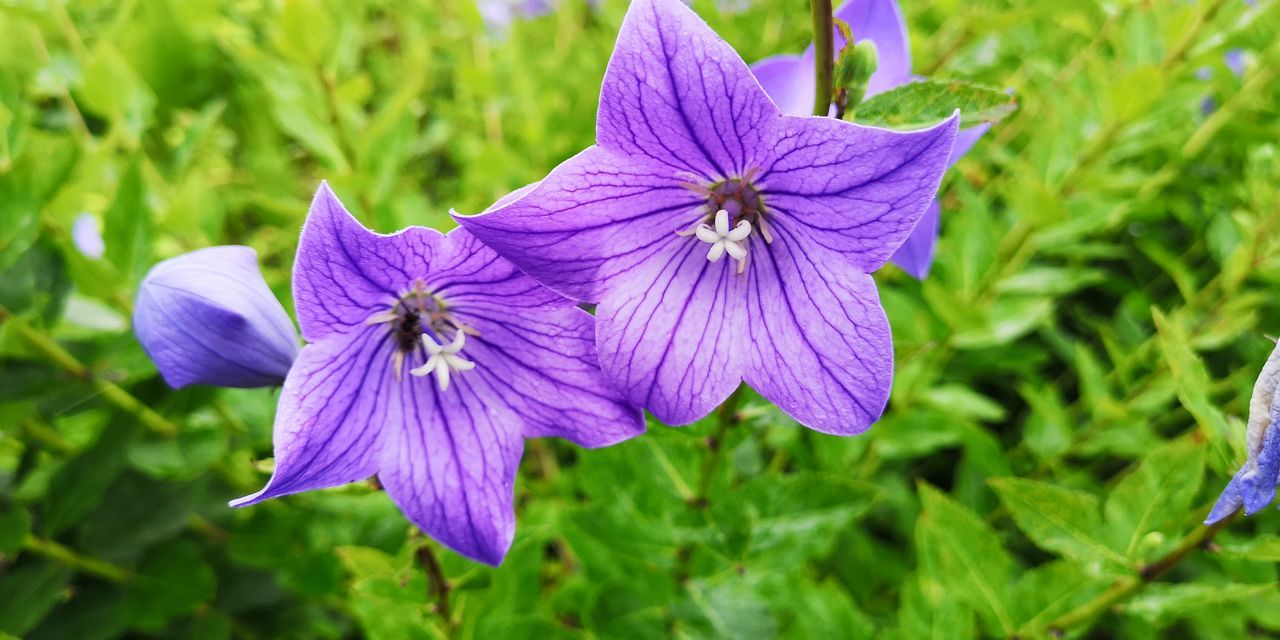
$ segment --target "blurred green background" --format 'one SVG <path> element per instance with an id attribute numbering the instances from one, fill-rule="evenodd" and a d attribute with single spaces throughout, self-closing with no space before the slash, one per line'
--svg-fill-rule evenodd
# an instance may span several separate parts
<path id="1" fill-rule="evenodd" d="M 1200 519 L 1242 459 L 1249 390 L 1280 329 L 1279 2 L 904 0 L 917 73 L 1014 88 L 1021 108 L 986 137 L 943 183 L 943 234 L 933 275 L 922 284 L 889 267 L 876 276 L 896 334 L 898 371 L 890 410 L 868 434 L 846 440 L 806 431 L 756 396 L 720 448 L 708 446 L 709 422 L 677 430 L 659 426 L 627 444 L 588 453 L 559 441 L 531 441 L 517 484 L 518 528 L 512 552 L 499 570 L 472 564 L 414 533 L 385 496 L 362 484 L 231 511 L 225 501 L 258 489 L 269 474 L 274 391 L 166 388 L 132 337 L 128 313 L 138 279 L 154 261 L 207 245 L 241 243 L 258 249 L 268 281 L 285 301 L 297 234 L 311 193 L 326 178 L 359 217 L 383 232 L 412 224 L 449 227 L 448 208 L 475 212 L 592 142 L 596 93 L 626 2 L 609 0 L 598 10 L 567 0 L 551 15 L 488 28 L 471 0 L 75 0 L 0 0 L 0 631 L 28 638 L 191 637 L 209 638 L 884 637 L 1275 637 L 1280 634 L 1280 516 L 1273 510 L 1233 523 L 1206 546 Z M 811 37 L 806 1 L 705 2 L 694 6 L 748 60 L 802 49 Z M 71 244 L 72 223 L 86 212 L 104 229 L 105 256 L 87 258 Z M 430 544 L 449 583 L 447 620 L 416 551 Z M 1243 51 L 1242 77 L 1224 63 L 1232 49 Z"/>

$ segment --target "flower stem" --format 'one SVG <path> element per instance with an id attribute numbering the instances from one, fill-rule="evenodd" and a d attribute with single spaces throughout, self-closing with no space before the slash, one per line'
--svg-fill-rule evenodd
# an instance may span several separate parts
<path id="1" fill-rule="evenodd" d="M 24 550 L 40 555 L 85 573 L 91 574 L 115 583 L 124 583 L 129 581 L 132 575 L 127 569 L 99 559 L 83 556 L 72 550 L 54 541 L 40 538 L 33 536 L 28 536 L 24 543 Z"/>
<path id="2" fill-rule="evenodd" d="M 435 598 L 434 612 L 443 620 L 446 631 L 446 635 L 450 635 L 454 627 L 450 609 L 449 600 L 451 586 L 429 542 L 425 542 L 416 550 L 416 558 L 427 574 L 429 582 L 428 589 L 428 596 Z"/>
<path id="3" fill-rule="evenodd" d="M 32 327 L 22 319 L 13 315 L 5 306 L 0 306 L 0 324 L 8 323 L 29 346 L 40 353 L 74 377 L 87 383 L 109 402 L 117 408 L 136 417 L 147 429 L 163 437 L 172 438 L 178 434 L 178 427 L 170 421 L 154 411 L 123 389 L 111 382 L 95 376 L 92 370 L 64 349 L 46 334 Z"/>
<path id="4" fill-rule="evenodd" d="M 1199 526 L 1184 538 L 1178 546 L 1169 553 L 1152 563 L 1142 566 L 1137 576 L 1126 576 L 1115 583 L 1110 589 L 1093 599 L 1051 621 L 1046 627 L 1051 635 L 1060 636 L 1073 626 L 1091 620 L 1144 588 L 1186 558 L 1192 551 L 1205 545 L 1223 528 L 1235 519 L 1238 513 L 1210 526 Z"/>
<path id="5" fill-rule="evenodd" d="M 740 385 L 724 402 L 717 411 L 717 423 L 714 431 L 707 439 L 708 453 L 703 459 L 699 474 L 696 488 L 690 504 L 695 507 L 701 509 L 707 507 L 709 499 L 708 495 L 711 481 L 723 451 L 723 443 L 728 429 L 740 421 L 739 409 L 744 393 L 745 385 Z"/>
<path id="6" fill-rule="evenodd" d="M 833 61 L 834 57 L 833 40 L 833 16 L 831 0 L 811 0 L 811 8 L 814 30 L 814 48 L 816 91 L 815 89 L 814 115 L 825 116 L 829 114 L 833 91 Z"/>

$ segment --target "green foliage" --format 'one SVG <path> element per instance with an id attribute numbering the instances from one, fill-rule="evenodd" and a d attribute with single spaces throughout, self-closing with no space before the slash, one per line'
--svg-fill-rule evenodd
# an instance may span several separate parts
<path id="1" fill-rule="evenodd" d="M 923 80 L 903 85 L 877 95 L 858 105 L 855 119 L 861 124 L 894 128 L 913 129 L 936 123 L 949 117 L 956 111 L 960 112 L 962 127 L 998 121 L 1010 115 L 1017 107 L 1013 97 L 996 89 L 960 81 Z"/>
<path id="2" fill-rule="evenodd" d="M 842 439 L 806 431 L 755 395 L 714 455 L 711 420 L 677 430 L 660 426 L 620 446 L 587 452 L 560 441 L 531 441 L 517 483 L 518 527 L 512 552 L 498 570 L 468 562 L 415 534 L 386 497 L 363 483 L 230 510 L 225 502 L 258 489 L 268 475 L 275 390 L 167 389 L 132 337 L 129 322 L 136 283 L 153 262 L 207 245 L 241 243 L 257 249 L 269 284 L 291 308 L 289 278 L 299 227 L 316 184 L 325 178 L 364 221 L 385 232 L 412 224 L 450 228 L 449 209 L 476 212 L 591 143 L 599 84 L 626 2 L 561 0 L 558 11 L 490 34 L 471 1 L 291 0 L 284 1 L 0 2 L 0 524 L 0 632 L 31 639 L 153 637 L 243 638 L 876 637 L 894 638 L 1239 637 L 1280 634 L 1275 511 L 1236 521 L 1202 546 L 1200 520 L 1242 459 L 1249 394 L 1280 318 L 1280 125 L 1273 106 L 1280 100 L 1280 2 L 962 2 L 904 3 L 916 73 L 942 79 L 871 97 L 856 108 L 856 122 L 923 127 L 960 109 L 966 124 L 1001 119 L 945 180 L 937 264 L 922 283 L 890 267 L 875 275 L 894 331 L 897 366 L 890 409 L 867 435 Z M 694 6 L 748 60 L 801 51 L 811 37 L 805 1 L 761 0 L 738 14 L 700 0 Z M 102 222 L 107 255 L 95 260 L 76 251 L 69 230 L 85 212 Z M 1236 78 L 1222 61 L 1230 48 L 1246 51 L 1246 75 Z M 435 577 L 417 554 L 426 544 L 440 563 Z M 441 613 L 437 577 L 448 581 L 448 620 Z"/>

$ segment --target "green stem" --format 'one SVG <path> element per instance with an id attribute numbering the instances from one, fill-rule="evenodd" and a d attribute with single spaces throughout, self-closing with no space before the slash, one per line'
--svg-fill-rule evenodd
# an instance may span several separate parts
<path id="1" fill-rule="evenodd" d="M 1070 628 L 1093 619 L 1141 590 L 1178 564 L 1194 550 L 1205 545 L 1223 528 L 1235 519 L 1235 514 L 1211 526 L 1200 526 L 1186 536 L 1176 548 L 1155 562 L 1143 566 L 1137 576 L 1126 576 L 1115 583 L 1110 589 L 1093 599 L 1051 621 L 1046 627 L 1051 635 L 1060 636 Z"/>
<path id="2" fill-rule="evenodd" d="M 24 436 L 38 443 L 47 449 L 59 455 L 70 456 L 77 454 L 77 448 L 52 427 L 36 419 L 27 417 L 19 420 L 19 426 Z"/>
<path id="3" fill-rule="evenodd" d="M 178 427 L 168 420 L 148 407 L 126 391 L 113 383 L 95 376 L 91 369 L 77 359 L 44 333 L 32 327 L 22 319 L 13 315 L 6 307 L 0 305 L 0 324 L 8 323 L 27 344 L 74 377 L 87 383 L 110 403 L 119 409 L 136 417 L 148 430 L 167 438 L 175 437 L 178 433 Z"/>
<path id="4" fill-rule="evenodd" d="M 425 541 L 416 551 L 417 560 L 422 566 L 428 577 L 428 596 L 435 598 L 434 610 L 444 623 L 447 635 L 451 635 L 454 628 L 449 601 L 451 586 L 432 548 L 431 543 Z"/>
<path id="5" fill-rule="evenodd" d="M 740 421 L 739 410 L 744 392 L 745 386 L 741 384 L 717 410 L 717 423 L 714 431 L 707 439 L 708 453 L 703 459 L 698 478 L 696 489 L 691 502 L 692 506 L 701 509 L 707 506 L 709 499 L 708 495 L 711 481 L 722 454 L 724 440 L 729 428 Z"/>
<path id="6" fill-rule="evenodd" d="M 825 116 L 829 115 L 833 92 L 833 62 L 834 58 L 833 39 L 833 16 L 831 0 L 811 0 L 811 7 L 814 30 L 814 51 L 816 85 L 814 107 L 814 115 Z"/>
<path id="7" fill-rule="evenodd" d="M 28 536 L 24 543 L 25 550 L 45 557 L 80 571 L 100 577 L 115 583 L 126 583 L 133 577 L 130 571 L 117 565 L 104 561 L 84 556 L 54 541 L 40 538 L 33 536 Z"/>

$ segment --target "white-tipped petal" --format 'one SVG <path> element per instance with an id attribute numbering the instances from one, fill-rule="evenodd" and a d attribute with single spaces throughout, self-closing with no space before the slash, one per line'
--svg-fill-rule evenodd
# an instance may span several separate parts
<path id="1" fill-rule="evenodd" d="M 750 222 L 742 220 L 738 222 L 735 228 L 726 235 L 726 238 L 731 241 L 740 242 L 744 240 L 750 235 L 752 228 Z"/>
<path id="2" fill-rule="evenodd" d="M 727 210 L 721 209 L 715 214 L 715 231 L 718 237 L 724 238 L 729 232 L 729 216 Z"/>
<path id="3" fill-rule="evenodd" d="M 720 239 L 718 234 L 709 226 L 705 224 L 701 224 L 695 231 L 695 234 L 698 239 L 704 242 L 711 243 L 715 243 Z"/>
<path id="4" fill-rule="evenodd" d="M 708 260 L 712 262 L 717 262 L 722 259 L 726 251 L 724 242 L 718 241 L 712 245 L 707 255 Z"/>

